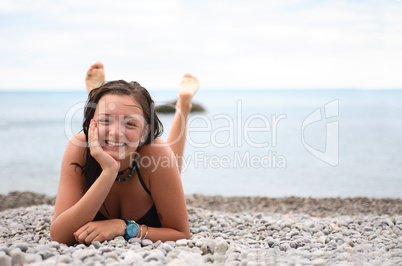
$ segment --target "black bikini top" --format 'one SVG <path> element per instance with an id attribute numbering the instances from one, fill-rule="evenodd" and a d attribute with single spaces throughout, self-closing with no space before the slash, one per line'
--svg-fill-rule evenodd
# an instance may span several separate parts
<path id="1" fill-rule="evenodd" d="M 141 225 L 144 224 L 150 227 L 161 227 L 161 224 L 158 216 L 157 211 L 155 204 L 154 204 L 145 215 L 135 222 Z M 140 182 L 144 190 L 151 196 L 151 192 L 149 190 L 146 186 L 142 178 L 138 167 L 136 161 L 135 164 L 135 169 Z M 103 213 L 98 212 L 95 217 L 93 221 L 107 220 L 109 219 L 102 214 Z"/>

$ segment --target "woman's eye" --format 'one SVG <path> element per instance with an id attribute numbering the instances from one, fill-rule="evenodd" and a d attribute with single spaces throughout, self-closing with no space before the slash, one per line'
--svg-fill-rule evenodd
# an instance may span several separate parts
<path id="1" fill-rule="evenodd" d="M 127 121 L 124 121 L 125 126 L 130 128 L 134 128 L 138 127 L 138 125 L 137 121 L 129 120 L 125 120 Z"/>
<path id="2" fill-rule="evenodd" d="M 110 122 L 110 121 L 105 119 L 101 119 L 100 118 L 99 123 L 105 124 L 109 124 Z"/>
<path id="3" fill-rule="evenodd" d="M 131 127 L 136 127 L 138 126 L 134 123 L 132 123 L 128 122 L 127 124 L 126 122 L 126 126 Z"/>

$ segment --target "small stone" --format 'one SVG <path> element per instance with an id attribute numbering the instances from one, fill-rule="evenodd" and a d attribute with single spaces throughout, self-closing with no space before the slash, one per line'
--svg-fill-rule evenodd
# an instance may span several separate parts
<path id="1" fill-rule="evenodd" d="M 100 251 L 95 249 L 87 249 L 89 248 L 82 250 L 76 250 L 72 255 L 73 258 L 79 260 L 84 260 L 85 258 L 90 257 L 96 254 L 99 254 Z"/>
<path id="2" fill-rule="evenodd" d="M 320 258 L 314 260 L 310 263 L 313 265 L 319 266 L 323 266 L 327 264 L 326 263 L 325 260 L 324 260 Z"/>
<path id="3" fill-rule="evenodd" d="M 130 265 L 142 265 L 144 260 L 142 256 L 138 253 L 131 250 L 129 250 L 124 256 L 124 262 L 126 262 L 121 264 L 126 264 L 126 263 Z"/>
<path id="4" fill-rule="evenodd" d="M 163 243 L 168 244 L 174 248 L 176 246 L 176 242 L 174 241 L 167 241 Z"/>
<path id="5" fill-rule="evenodd" d="M 145 261 L 147 262 L 154 261 L 163 261 L 163 260 L 165 256 L 165 255 L 162 251 L 158 249 L 155 249 L 151 251 L 148 256 L 145 257 Z"/>
<path id="6" fill-rule="evenodd" d="M 0 265 L 5 266 L 11 266 L 12 264 L 11 265 L 12 260 L 11 257 L 10 257 L 3 253 L 4 254 L 0 254 Z"/>
<path id="7" fill-rule="evenodd" d="M 217 239 L 216 243 L 215 244 L 215 253 L 217 253 L 223 255 L 224 255 L 228 248 L 228 244 L 225 240 L 221 238 L 222 239 Z"/>
<path id="8" fill-rule="evenodd" d="M 281 227 L 278 225 L 274 225 L 276 224 L 270 226 L 271 230 L 281 231 Z"/>
<path id="9" fill-rule="evenodd" d="M 115 261 L 119 261 L 118 255 L 117 254 L 113 252 L 110 252 L 106 254 L 107 259 L 108 258 L 111 258 L 115 260 Z"/>
<path id="10" fill-rule="evenodd" d="M 175 248 L 171 246 L 171 245 L 167 243 L 163 243 L 162 246 L 162 247 L 166 252 L 170 252 Z"/>
<path id="11" fill-rule="evenodd" d="M 107 253 L 113 251 L 114 249 L 108 246 L 103 246 L 99 248 L 99 251 L 103 253 Z"/>
<path id="12" fill-rule="evenodd" d="M 178 258 L 178 255 L 174 252 L 170 252 L 167 254 L 167 258 L 174 259 Z"/>
<path id="13" fill-rule="evenodd" d="M 60 247 L 60 243 L 59 243 L 55 241 L 51 241 L 49 245 L 51 248 L 59 249 Z"/>
<path id="14" fill-rule="evenodd" d="M 61 263 L 65 263 L 67 264 L 71 262 L 72 260 L 72 258 L 66 255 L 61 255 L 60 257 L 59 255 L 57 262 L 58 260 L 59 265 Z"/>
<path id="15" fill-rule="evenodd" d="M 344 248 L 345 251 L 349 253 L 353 253 L 354 251 L 355 250 L 351 247 L 347 246 Z"/>
<path id="16" fill-rule="evenodd" d="M 28 249 L 28 245 L 25 243 L 19 243 L 15 246 L 18 248 L 23 252 L 26 252 Z"/>
<path id="17" fill-rule="evenodd" d="M 27 264 L 35 263 L 37 262 L 41 262 L 42 260 L 42 256 L 38 254 L 32 254 L 26 253 L 25 255 L 27 262 Z M 1 266 L 1 262 L 0 264 Z"/>
<path id="18" fill-rule="evenodd" d="M 188 240 L 186 239 L 179 239 L 181 240 L 177 240 L 176 243 L 177 246 L 187 246 Z"/>
<path id="19" fill-rule="evenodd" d="M 297 230 L 293 230 L 290 232 L 290 236 L 291 238 L 297 235 L 299 235 L 299 232 Z"/>
<path id="20" fill-rule="evenodd" d="M 140 244 L 141 244 L 142 240 L 138 238 L 132 238 L 128 240 L 128 243 L 133 244 L 137 243 Z"/>
<path id="21" fill-rule="evenodd" d="M 153 248 L 156 248 L 154 249 L 158 248 L 158 246 L 162 244 L 162 241 L 160 240 L 157 241 L 153 243 Z"/>
<path id="22" fill-rule="evenodd" d="M 209 228 L 205 226 L 201 226 L 200 228 L 199 226 L 198 232 L 204 232 L 209 231 Z"/>
<path id="23" fill-rule="evenodd" d="M 121 264 L 113 258 L 108 258 L 104 261 L 101 261 L 105 264 L 103 265 L 114 266 L 118 266 Z"/>
<path id="24" fill-rule="evenodd" d="M 91 244 L 95 249 L 99 249 L 102 245 L 99 241 L 96 241 Z"/>
<path id="25" fill-rule="evenodd" d="M 395 225 L 394 224 L 392 220 L 390 219 L 392 218 L 387 218 L 385 222 L 391 227 Z"/>
<path id="26" fill-rule="evenodd" d="M 208 248 L 212 254 L 213 253 L 215 252 L 215 247 L 216 245 L 214 240 L 209 239 L 208 241 L 207 239 L 207 244 Z"/>
<path id="27" fill-rule="evenodd" d="M 203 255 L 206 255 L 207 254 L 207 250 L 208 248 L 206 244 L 202 244 L 200 249 L 201 249 Z"/>
<path id="28" fill-rule="evenodd" d="M 332 231 L 340 231 L 341 229 L 335 224 L 330 224 L 329 226 Z"/>
<path id="29" fill-rule="evenodd" d="M 153 244 L 153 242 L 152 241 L 148 239 L 145 239 L 141 241 L 143 247 L 144 246 L 152 246 Z"/>
<path id="30" fill-rule="evenodd" d="M 74 247 L 77 249 L 85 249 L 88 247 L 86 245 L 82 244 L 78 244 L 78 245 Z"/>
<path id="31" fill-rule="evenodd" d="M 25 254 L 18 248 L 14 250 L 10 252 L 10 253 L 12 260 L 13 264 L 16 265 L 22 264 L 22 265 L 27 263 L 25 256 Z"/>

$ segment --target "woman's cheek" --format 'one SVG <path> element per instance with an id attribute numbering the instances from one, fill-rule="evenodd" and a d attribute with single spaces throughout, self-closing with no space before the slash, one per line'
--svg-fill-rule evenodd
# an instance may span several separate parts
<path id="1" fill-rule="evenodd" d="M 101 145 L 101 146 L 105 145 L 105 139 L 107 138 L 105 138 L 107 131 L 107 127 L 102 125 L 99 125 L 98 129 L 99 131 L 99 141 Z"/>

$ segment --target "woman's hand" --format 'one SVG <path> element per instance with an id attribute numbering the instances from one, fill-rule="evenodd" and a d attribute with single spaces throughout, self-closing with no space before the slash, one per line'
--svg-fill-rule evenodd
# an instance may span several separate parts
<path id="1" fill-rule="evenodd" d="M 91 120 L 88 132 L 88 141 L 90 149 L 90 152 L 91 156 L 95 158 L 96 160 L 100 165 L 103 170 L 117 175 L 118 172 L 120 167 L 120 162 L 115 160 L 114 158 L 104 151 L 100 145 L 99 140 L 99 134 L 98 129 L 96 123 L 92 118 Z"/>
<path id="2" fill-rule="evenodd" d="M 74 233 L 75 240 L 79 243 L 85 244 L 89 245 L 95 241 L 101 242 L 107 240 L 111 240 L 118 236 L 124 236 L 125 232 L 126 223 L 121 219 L 110 219 L 112 220 L 107 220 L 90 222 L 84 225 L 75 232 Z"/>

